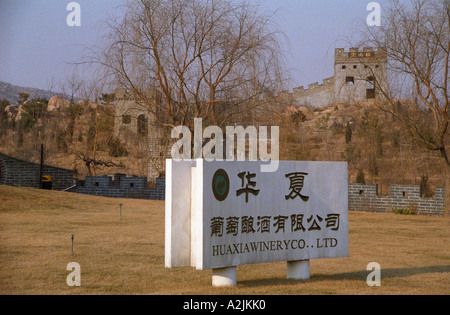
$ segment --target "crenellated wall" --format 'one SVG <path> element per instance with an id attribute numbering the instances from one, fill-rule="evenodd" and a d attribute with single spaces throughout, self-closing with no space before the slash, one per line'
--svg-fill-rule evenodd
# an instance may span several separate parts
<path id="1" fill-rule="evenodd" d="M 434 215 L 442 215 L 444 208 L 444 187 L 436 187 L 434 198 L 422 197 L 420 186 L 410 185 L 390 185 L 390 196 L 379 196 L 377 184 L 348 184 L 348 195 L 349 211 L 390 212 L 393 208 L 400 209 L 415 209 L 417 214 Z M 165 200 L 165 178 L 157 178 L 155 188 L 148 188 L 147 179 L 138 177 L 130 177 L 123 174 L 115 174 L 114 177 L 108 176 L 94 176 L 92 180 L 94 195 L 115 198 L 130 198 L 160 200 Z M 22 187 L 38 187 L 39 165 L 11 157 L 0 153 L 0 185 L 6 185 Z M 53 190 L 63 190 L 73 185 L 73 171 L 56 167 L 44 166 L 44 175 L 53 176 Z M 91 182 L 90 177 L 83 181 L 77 181 L 77 186 L 69 191 L 85 194 L 91 194 Z"/>
<path id="2" fill-rule="evenodd" d="M 301 106 L 306 106 L 319 107 L 327 105 L 333 103 L 334 99 L 334 77 L 330 77 L 323 80 L 322 85 L 317 82 L 310 84 L 306 90 L 302 85 L 293 89 L 292 93 L 289 93 L 289 91 L 283 91 L 278 93 L 278 98 L 282 100 L 292 100 L 292 105 Z"/>
<path id="3" fill-rule="evenodd" d="M 349 184 L 349 211 L 389 212 L 393 209 L 415 209 L 418 214 L 437 215 L 442 215 L 444 207 L 444 187 L 436 187 L 435 196 L 434 198 L 430 198 L 422 197 L 420 186 L 408 185 L 390 185 L 390 196 L 378 196 L 378 185 L 374 184 Z"/>
<path id="4" fill-rule="evenodd" d="M 115 198 L 129 198 L 140 199 L 161 200 L 165 199 L 165 178 L 157 178 L 155 182 L 155 188 L 148 188 L 147 179 L 139 177 L 129 177 L 124 174 L 117 174 L 113 177 L 109 176 L 93 176 L 92 181 L 92 190 L 94 195 Z M 77 182 L 77 186 L 74 192 L 90 195 L 91 193 L 91 181 L 88 176 L 85 180 Z"/>
<path id="5" fill-rule="evenodd" d="M 4 154 L 0 153 L 0 185 L 4 185 L 21 187 L 39 188 L 39 179 L 40 165 L 38 164 L 23 160 Z M 62 190 L 74 185 L 73 170 L 66 169 L 45 165 L 43 167 L 43 176 L 52 176 L 53 190 Z"/>
<path id="6" fill-rule="evenodd" d="M 386 54 L 383 49 L 379 49 L 375 50 L 369 47 L 365 47 L 361 49 L 355 48 L 351 48 L 347 51 L 342 48 L 335 49 L 335 55 L 334 76 L 324 79 L 322 85 L 316 82 L 309 85 L 307 89 L 303 86 L 294 88 L 292 92 L 286 91 L 279 92 L 277 96 L 279 100 L 285 102 L 289 101 L 291 105 L 319 107 L 325 106 L 337 102 L 346 102 L 383 98 L 379 88 L 387 88 L 387 59 Z M 372 85 L 375 86 L 372 96 L 368 96 L 367 89 L 372 89 Z"/>

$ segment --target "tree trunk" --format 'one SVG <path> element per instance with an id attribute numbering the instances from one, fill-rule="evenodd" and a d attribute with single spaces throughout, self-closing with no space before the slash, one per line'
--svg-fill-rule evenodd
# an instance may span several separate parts
<path id="1" fill-rule="evenodd" d="M 90 187 L 91 195 L 94 195 L 93 188 L 93 180 L 90 164 L 88 163 L 86 163 L 86 167 L 87 165 L 90 181 Z"/>
<path id="2" fill-rule="evenodd" d="M 450 166 L 445 165 L 445 171 L 446 171 L 444 184 L 445 184 L 444 203 L 444 210 L 443 215 L 446 216 L 450 216 Z"/>

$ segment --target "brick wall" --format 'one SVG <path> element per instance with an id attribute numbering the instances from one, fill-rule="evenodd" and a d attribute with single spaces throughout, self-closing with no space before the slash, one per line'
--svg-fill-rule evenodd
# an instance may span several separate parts
<path id="1" fill-rule="evenodd" d="M 0 185 L 6 185 L 6 165 L 4 159 L 3 160 L 0 156 Z"/>
<path id="2" fill-rule="evenodd" d="M 444 207 L 444 187 L 437 187 L 434 198 L 421 197 L 420 186 L 390 185 L 390 196 L 378 196 L 378 186 L 374 184 L 349 184 L 348 191 L 349 211 L 390 212 L 392 208 L 406 208 L 414 207 L 419 214 L 442 215 Z M 116 198 L 129 198 L 159 200 L 165 200 L 165 178 L 156 178 L 156 188 L 147 188 L 147 178 L 129 177 L 124 174 L 115 174 L 114 178 L 110 176 L 93 176 L 93 188 L 94 195 Z M 25 161 L 0 153 L 0 184 L 13 186 L 38 188 L 39 164 Z M 74 185 L 73 172 L 74 171 L 45 165 L 43 175 L 53 176 L 53 190 L 62 190 Z M 85 181 L 77 181 L 77 187 L 70 191 L 84 194 L 91 194 L 91 180 L 87 177 Z"/>
<path id="3" fill-rule="evenodd" d="M 94 195 L 115 198 L 129 198 L 140 199 L 161 200 L 165 200 L 165 178 L 156 178 L 156 188 L 147 188 L 147 179 L 138 177 L 128 177 L 123 174 L 118 174 L 113 177 L 107 176 L 94 176 L 92 179 L 92 190 Z M 78 181 L 77 186 L 74 192 L 85 194 L 91 194 L 91 181 L 88 176 L 85 181 Z"/>
<path id="4" fill-rule="evenodd" d="M 436 189 L 434 198 L 426 198 L 421 196 L 421 191 L 420 186 L 406 185 L 390 185 L 390 196 L 378 196 L 378 186 L 375 184 L 349 184 L 349 211 L 356 211 L 390 212 L 392 208 L 403 209 L 415 208 L 418 214 L 439 215 L 443 215 L 444 203 L 444 187 L 437 187 Z"/>
<path id="5" fill-rule="evenodd" d="M 392 208 L 403 208 L 407 209 L 412 206 L 416 209 L 418 214 L 437 215 L 442 215 L 444 206 L 444 187 L 436 187 L 435 198 L 429 198 L 421 197 L 420 186 L 391 185 L 390 196 L 378 196 L 378 186 L 375 184 L 349 184 L 348 201 L 349 199 L 349 211 L 390 212 Z M 107 176 L 93 177 L 93 187 L 94 195 L 116 198 L 133 198 L 140 199 L 161 200 L 165 200 L 165 178 L 160 178 L 156 179 L 156 188 L 147 188 L 147 183 L 146 178 L 132 177 L 128 177 L 122 175 L 115 178 Z M 90 180 L 88 177 L 86 181 L 82 181 L 77 185 L 76 192 L 86 194 L 90 194 Z"/>
<path id="6" fill-rule="evenodd" d="M 34 163 L 22 160 L 0 153 L 0 184 L 19 187 L 24 187 L 39 188 L 39 164 Z M 62 190 L 74 185 L 73 170 L 66 169 L 45 165 L 43 166 L 43 176 L 51 176 L 53 183 L 53 190 Z"/>

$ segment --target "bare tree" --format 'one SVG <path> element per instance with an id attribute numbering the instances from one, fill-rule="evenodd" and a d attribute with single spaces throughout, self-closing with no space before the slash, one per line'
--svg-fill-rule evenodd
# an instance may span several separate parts
<path id="1" fill-rule="evenodd" d="M 401 122 L 413 141 L 425 149 L 436 153 L 442 158 L 446 189 L 446 214 L 450 214 L 450 172 L 449 147 L 450 143 L 449 130 L 449 88 L 450 20 L 450 3 L 445 0 L 418 0 L 406 1 L 391 0 L 389 7 L 385 10 L 381 27 L 367 27 L 364 33 L 364 45 L 378 47 L 386 53 L 388 58 L 389 87 L 382 86 L 379 82 L 375 82 L 376 88 L 383 93 L 385 100 L 380 107 L 392 114 Z M 399 101 L 406 98 L 410 101 Z"/>
<path id="2" fill-rule="evenodd" d="M 92 173 L 91 168 L 101 169 L 112 167 L 121 167 L 121 166 L 111 161 L 106 161 L 98 160 L 91 158 L 83 153 L 80 152 L 76 154 L 78 159 L 82 160 L 85 164 L 86 168 L 87 168 L 90 180 L 90 185 L 91 195 L 93 195 L 93 177 Z"/>
<path id="3" fill-rule="evenodd" d="M 283 73 L 279 33 L 272 17 L 262 14 L 259 8 L 248 1 L 238 2 L 227 0 L 194 0 L 190 1 L 176 0 L 141 0 L 127 2 L 124 18 L 120 20 L 108 20 L 109 42 L 108 46 L 95 54 L 94 60 L 105 66 L 109 75 L 114 78 L 116 84 L 127 89 L 151 112 L 162 127 L 172 128 L 179 125 L 185 125 L 193 129 L 193 118 L 203 118 L 205 122 L 221 126 L 236 115 L 248 110 L 252 99 L 263 93 L 280 90 L 280 78 Z M 146 91 L 153 89 L 159 90 L 163 95 L 163 102 L 157 105 Z"/>

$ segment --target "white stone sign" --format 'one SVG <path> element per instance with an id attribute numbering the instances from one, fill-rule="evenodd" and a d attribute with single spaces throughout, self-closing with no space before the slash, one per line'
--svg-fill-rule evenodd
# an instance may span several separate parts
<path id="1" fill-rule="evenodd" d="M 216 161 L 208 162 L 202 159 L 176 162 L 167 159 L 166 170 L 166 268 L 190 266 L 200 269 L 216 269 L 247 264 L 282 261 L 294 262 L 318 258 L 348 257 L 348 194 L 347 163 L 337 162 L 280 162 L 277 172 L 265 173 L 260 171 L 261 161 Z"/>

